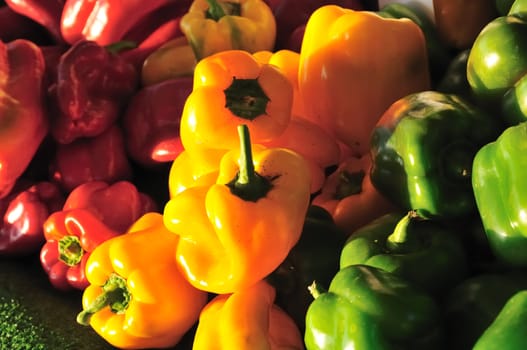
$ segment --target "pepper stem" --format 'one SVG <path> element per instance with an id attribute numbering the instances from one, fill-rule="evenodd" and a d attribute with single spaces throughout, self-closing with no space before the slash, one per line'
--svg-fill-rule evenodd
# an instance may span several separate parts
<path id="1" fill-rule="evenodd" d="M 206 0 L 209 6 L 209 8 L 207 11 L 207 17 L 212 19 L 216 21 L 225 16 L 226 14 L 224 10 L 217 0 Z"/>
<path id="2" fill-rule="evenodd" d="M 258 174 L 255 170 L 252 155 L 250 136 L 248 127 L 245 125 L 239 125 L 237 129 L 240 141 L 240 147 L 239 170 L 234 179 L 230 181 L 227 185 L 230 189 L 231 193 L 243 199 L 243 200 L 255 202 L 266 195 L 272 187 L 272 181 Z"/>
<path id="3" fill-rule="evenodd" d="M 243 119 L 252 120 L 266 113 L 267 104 L 270 100 L 263 90 L 258 80 L 259 79 L 237 79 L 235 76 L 230 86 L 224 90 L 226 102 L 225 107 L 229 109 L 234 115 Z"/>
<path id="4" fill-rule="evenodd" d="M 79 324 L 87 326 L 90 322 L 91 316 L 108 305 L 113 313 L 121 313 L 125 311 L 131 299 L 131 295 L 128 289 L 124 278 L 116 274 L 112 274 L 105 283 L 102 288 L 104 292 L 97 297 L 89 307 L 79 313 L 76 319 Z"/>
<path id="5" fill-rule="evenodd" d="M 388 236 L 387 241 L 387 246 L 391 251 L 399 253 L 413 251 L 414 249 L 418 249 L 417 244 L 420 241 L 410 234 L 410 224 L 417 220 L 421 220 L 422 218 L 416 210 L 411 210 L 397 223 L 392 233 Z"/>
<path id="6" fill-rule="evenodd" d="M 308 290 L 314 299 L 316 299 L 322 294 L 327 292 L 328 291 L 321 286 L 315 281 L 313 281 L 312 284 L 307 287 Z"/>
<path id="7" fill-rule="evenodd" d="M 78 265 L 81 261 L 84 254 L 84 251 L 82 247 L 79 239 L 77 236 L 69 235 L 70 236 L 65 236 L 59 240 L 58 245 L 59 256 L 59 260 L 69 266 L 74 266 Z"/>

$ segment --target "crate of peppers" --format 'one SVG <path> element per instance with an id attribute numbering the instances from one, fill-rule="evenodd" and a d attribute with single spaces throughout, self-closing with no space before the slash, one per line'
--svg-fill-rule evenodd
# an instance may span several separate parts
<path id="1" fill-rule="evenodd" d="M 527 229 L 526 225 L 527 109 L 527 0 L 455 1 L 280 0 L 26 1 L 0 1 L 0 281 L 0 349 L 36 349 L 269 349 L 322 350 L 365 349 L 527 349 Z"/>

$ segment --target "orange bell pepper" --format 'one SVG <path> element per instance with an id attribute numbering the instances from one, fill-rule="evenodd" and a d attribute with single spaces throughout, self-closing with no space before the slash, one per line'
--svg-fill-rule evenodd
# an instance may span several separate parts
<path id="1" fill-rule="evenodd" d="M 377 190 L 371 182 L 369 175 L 372 163 L 371 158 L 368 154 L 361 157 L 349 157 L 345 160 L 341 161 L 336 171 L 329 175 L 320 193 L 313 198 L 312 204 L 322 207 L 328 211 L 332 216 L 337 227 L 348 236 L 352 234 L 355 230 L 370 222 L 376 218 L 395 210 L 396 206 L 390 202 L 382 195 Z"/>
<path id="2" fill-rule="evenodd" d="M 232 294 L 224 294 L 214 297 L 201 312 L 193 343 L 193 350 L 253 350 L 257 349 L 266 350 L 276 350 L 280 349 L 299 350 L 304 349 L 301 333 L 291 317 L 274 303 L 276 294 L 275 289 L 265 282 L 261 281 L 254 285 Z"/>
<path id="3" fill-rule="evenodd" d="M 374 12 L 353 10 L 334 5 L 324 5 L 313 12 L 307 22 L 300 53 L 299 72 L 299 89 L 308 119 L 315 120 L 339 141 L 347 145 L 353 150 L 353 154 L 359 156 L 368 152 L 370 143 L 370 135 L 376 123 L 383 113 L 393 102 L 410 93 L 430 89 L 430 77 L 425 39 L 422 31 L 418 25 L 409 19 L 382 18 Z"/>
<path id="4" fill-rule="evenodd" d="M 251 145 L 248 134 L 248 127 L 242 124 L 238 129 L 240 133 L 241 147 L 230 151 L 222 158 L 216 183 L 209 186 L 192 186 L 178 193 L 166 203 L 163 214 L 165 226 L 180 237 L 176 253 L 176 258 L 191 284 L 200 289 L 218 294 L 231 293 L 252 285 L 274 271 L 287 256 L 290 250 L 299 239 L 310 199 L 310 183 L 309 170 L 304 158 L 292 151 L 285 149 L 265 149 L 251 152 Z"/>
<path id="5" fill-rule="evenodd" d="M 90 284 L 84 291 L 82 298 L 83 311 L 78 315 L 77 320 L 80 324 L 89 325 L 103 338 L 113 346 L 123 349 L 165 348 L 175 346 L 186 332 L 197 322 L 200 313 L 207 301 L 207 294 L 191 286 L 179 269 L 174 256 L 179 238 L 164 227 L 162 214 L 151 212 L 139 218 L 132 226 L 127 233 L 105 241 L 93 250 L 86 264 L 86 276 Z"/>
<path id="6" fill-rule="evenodd" d="M 286 128 L 291 118 L 293 94 L 293 89 L 288 79 L 273 65 L 259 63 L 249 52 L 238 50 L 229 50 L 207 57 L 197 63 L 194 72 L 194 87 L 187 99 L 182 114 L 180 132 L 181 141 L 185 149 L 193 152 L 201 150 L 207 153 L 209 149 L 222 149 L 226 151 L 238 147 L 237 125 L 246 124 L 249 128 L 254 144 L 270 140 L 281 134 Z"/>

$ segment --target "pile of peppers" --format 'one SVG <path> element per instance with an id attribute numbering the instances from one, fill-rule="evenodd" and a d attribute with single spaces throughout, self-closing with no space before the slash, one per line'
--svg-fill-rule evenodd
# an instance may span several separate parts
<path id="1" fill-rule="evenodd" d="M 91 328 L 114 349 L 183 349 L 182 338 L 192 338 L 192 349 L 292 349 L 296 350 L 391 349 L 527 349 L 527 228 L 525 224 L 527 149 L 527 0 L 433 1 L 309 0 L 157 0 L 149 1 L 81 0 L 19 1 L 0 1 L 0 240 L 0 259 L 36 259 L 56 292 L 80 296 L 77 323 Z"/>

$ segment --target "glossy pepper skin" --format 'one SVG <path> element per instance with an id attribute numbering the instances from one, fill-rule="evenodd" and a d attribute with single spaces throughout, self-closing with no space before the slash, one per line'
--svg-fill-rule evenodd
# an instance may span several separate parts
<path id="1" fill-rule="evenodd" d="M 513 15 L 501 16 L 491 21 L 480 31 L 471 48 L 467 63 L 467 78 L 474 95 L 479 103 L 493 109 L 500 114 L 508 125 L 512 125 L 527 119 L 524 103 L 526 90 L 525 85 L 525 70 L 527 66 L 527 46 L 524 39 L 527 34 L 527 19 L 518 12 Z"/>
<path id="2" fill-rule="evenodd" d="M 506 302 L 516 293 L 527 288 L 527 283 L 523 271 L 516 270 L 501 271 L 485 271 L 474 275 L 461 282 L 450 291 L 442 303 L 443 315 L 445 322 L 448 344 L 446 348 L 458 350 L 472 349 L 478 339 L 491 324 L 502 309 Z M 506 332 L 507 336 L 512 337 L 510 333 Z"/>
<path id="3" fill-rule="evenodd" d="M 238 50 L 227 50 L 207 57 L 197 63 L 194 73 L 193 90 L 186 100 L 181 118 L 180 135 L 183 146 L 188 152 L 209 153 L 211 149 L 223 152 L 238 147 L 239 143 L 236 127 L 240 124 L 246 124 L 250 130 L 252 142 L 257 143 L 270 141 L 284 132 L 290 122 L 293 97 L 293 88 L 286 76 L 276 66 L 261 63 L 252 55 L 246 51 Z"/>
<path id="4" fill-rule="evenodd" d="M 192 77 L 178 77 L 144 87 L 132 96 L 121 119 L 121 124 L 124 131 L 126 147 L 129 156 L 139 164 L 145 167 L 154 167 L 162 163 L 173 161 L 184 149 L 180 137 L 180 121 L 185 102 L 192 90 L 193 82 Z"/>
<path id="5" fill-rule="evenodd" d="M 508 265 L 526 267 L 527 263 L 527 228 L 523 219 L 524 208 L 527 204 L 522 194 L 522 190 L 527 184 L 523 176 L 524 168 L 527 164 L 523 155 L 527 147 L 524 141 L 527 134 L 527 123 L 524 122 L 508 128 L 494 141 L 482 147 L 477 153 L 474 159 L 472 174 L 472 183 L 478 210 L 492 251 L 498 260 Z"/>
<path id="6" fill-rule="evenodd" d="M 240 0 L 233 2 L 222 0 L 194 0 L 190 6 L 187 13 L 182 17 L 180 25 L 182 31 L 188 40 L 198 61 L 206 57 L 219 52 L 229 50 L 243 50 L 252 53 L 262 50 L 273 50 L 276 37 L 276 22 L 270 7 L 262 0 Z"/>
<path id="7" fill-rule="evenodd" d="M 49 130 L 49 122 L 45 112 L 43 82 L 45 71 L 45 63 L 42 51 L 37 45 L 28 40 L 18 39 L 8 43 L 0 42 L 0 183 L 0 200 L 8 195 L 11 190 L 31 161 Z"/>
<path id="8" fill-rule="evenodd" d="M 441 297 L 449 290 L 468 276 L 469 272 L 468 263 L 464 247 L 457 233 L 451 232 L 434 221 L 424 220 L 418 216 L 414 211 L 403 214 L 395 212 L 383 216 L 354 232 L 345 243 L 340 255 L 340 268 L 350 265 L 361 264 L 372 266 L 391 272 L 407 280 L 433 296 Z"/>
<path id="9" fill-rule="evenodd" d="M 227 152 L 221 161 L 216 182 L 206 185 L 189 187 L 173 196 L 166 204 L 163 215 L 166 227 L 181 238 L 175 255 L 177 260 L 191 284 L 200 289 L 219 294 L 235 292 L 251 285 L 262 279 L 277 268 L 300 238 L 303 223 L 310 199 L 310 178 L 306 162 L 301 156 L 287 149 L 264 149 L 252 152 L 247 126 L 242 125 L 237 129 L 240 133 L 240 148 Z"/>
<path id="10" fill-rule="evenodd" d="M 384 18 L 370 11 L 357 11 L 334 5 L 325 5 L 317 9 L 308 19 L 300 53 L 299 72 L 299 89 L 308 119 L 313 119 L 339 141 L 351 148 L 353 156 L 361 156 L 369 151 L 371 131 L 385 110 L 396 100 L 414 92 L 430 89 L 430 78 L 427 51 L 423 32 L 417 24 L 406 18 L 400 19 Z M 362 36 L 358 33 L 369 33 Z"/>
<path id="11" fill-rule="evenodd" d="M 523 290 L 516 293 L 509 298 L 492 323 L 483 333 L 478 339 L 473 348 L 475 350 L 508 349 L 521 349 L 527 347 L 527 336 L 524 331 L 525 323 L 527 320 L 527 290 Z"/>
<path id="12" fill-rule="evenodd" d="M 373 164 L 371 172 L 371 180 L 374 186 L 393 203 L 403 210 L 417 210 L 422 217 L 449 218 L 460 217 L 475 212 L 476 208 L 471 180 L 473 158 L 480 147 L 495 139 L 502 129 L 498 119 L 457 96 L 431 91 L 422 91 L 399 99 L 387 109 L 373 130 L 371 138 L 371 153 Z"/>
<path id="13" fill-rule="evenodd" d="M 58 211 L 50 215 L 43 224 L 45 241 L 40 251 L 40 260 L 43 270 L 47 273 L 49 281 L 54 288 L 64 291 L 85 289 L 89 283 L 86 277 L 86 261 L 95 248 L 103 242 L 122 233 L 112 230 L 101 221 L 97 216 L 87 209 L 75 209 Z"/>
<path id="14" fill-rule="evenodd" d="M 247 288 L 231 294 L 223 294 L 215 296 L 203 309 L 200 315 L 195 335 L 192 350 L 228 350 L 232 349 L 247 350 L 260 349 L 277 350 L 281 349 L 300 350 L 304 349 L 301 333 L 291 317 L 282 309 L 274 303 L 276 293 L 273 287 L 264 281 L 260 281 Z"/>
<path id="15" fill-rule="evenodd" d="M 166 6 L 172 5 L 173 0 L 154 0 L 146 2 L 138 0 L 125 1 L 107 0 L 66 0 L 63 8 L 60 25 L 62 35 L 65 41 L 72 45 L 81 40 L 94 41 L 103 46 L 111 44 L 126 39 L 133 39 L 126 37 L 127 33 L 131 31 L 137 26 L 141 25 L 146 18 L 152 13 Z M 187 0 L 177 0 L 187 6 L 190 2 Z M 150 30 L 143 30 L 144 34 L 152 31 L 152 27 L 146 27 Z"/>
<path id="16" fill-rule="evenodd" d="M 86 265 L 86 275 L 90 284 L 83 292 L 82 300 L 83 310 L 76 318 L 79 323 L 90 326 L 111 345 L 123 349 L 169 348 L 176 345 L 187 331 L 197 322 L 200 313 L 207 301 L 207 294 L 191 286 L 180 271 L 174 258 L 174 253 L 178 244 L 179 238 L 164 227 L 162 214 L 150 212 L 139 218 L 126 233 L 104 242 L 93 251 Z"/>
<path id="17" fill-rule="evenodd" d="M 304 339 L 307 350 L 322 349 L 388 349 L 399 348 L 408 349 L 441 348 L 443 340 L 439 306 L 433 298 L 397 275 L 374 267 L 363 265 L 350 265 L 336 272 L 326 292 L 316 285 L 309 286 L 314 298 L 306 314 L 306 329 Z"/>
<path id="18" fill-rule="evenodd" d="M 328 285 L 339 269 L 339 255 L 345 240 L 344 234 L 335 224 L 329 212 L 321 207 L 314 205 L 310 205 L 305 218 L 300 239 L 277 269 L 264 279 L 276 288 L 276 304 L 285 310 L 293 319 L 301 331 L 305 331 L 305 315 L 308 308 L 313 299 L 307 288 L 315 279 L 321 285 Z"/>
<path id="19" fill-rule="evenodd" d="M 394 210 L 396 206 L 389 201 L 372 185 L 370 177 L 370 171 L 372 163 L 370 155 L 367 154 L 361 157 L 356 157 L 350 156 L 343 159 L 339 162 L 336 170 L 326 177 L 325 181 L 321 190 L 313 199 L 312 203 L 322 207 L 329 212 L 338 228 L 343 231 L 346 236 L 350 236 L 353 232 L 377 218 Z"/>
<path id="20" fill-rule="evenodd" d="M 0 201 L 0 214 L 3 218 L 0 228 L 0 256 L 19 256 L 37 253 L 45 242 L 43 228 L 43 224 L 49 215 L 62 209 L 65 199 L 64 195 L 56 184 L 46 181 L 41 181 L 19 191 L 15 191 L 8 196 Z"/>
<path id="21" fill-rule="evenodd" d="M 54 138 L 61 144 L 68 144 L 79 138 L 86 137 L 96 137 L 113 125 L 119 117 L 130 97 L 136 92 L 138 85 L 138 74 L 134 66 L 127 62 L 119 56 L 93 41 L 78 41 L 65 52 L 60 59 L 57 69 L 57 78 L 56 85 L 51 88 L 52 107 L 51 132 Z"/>

